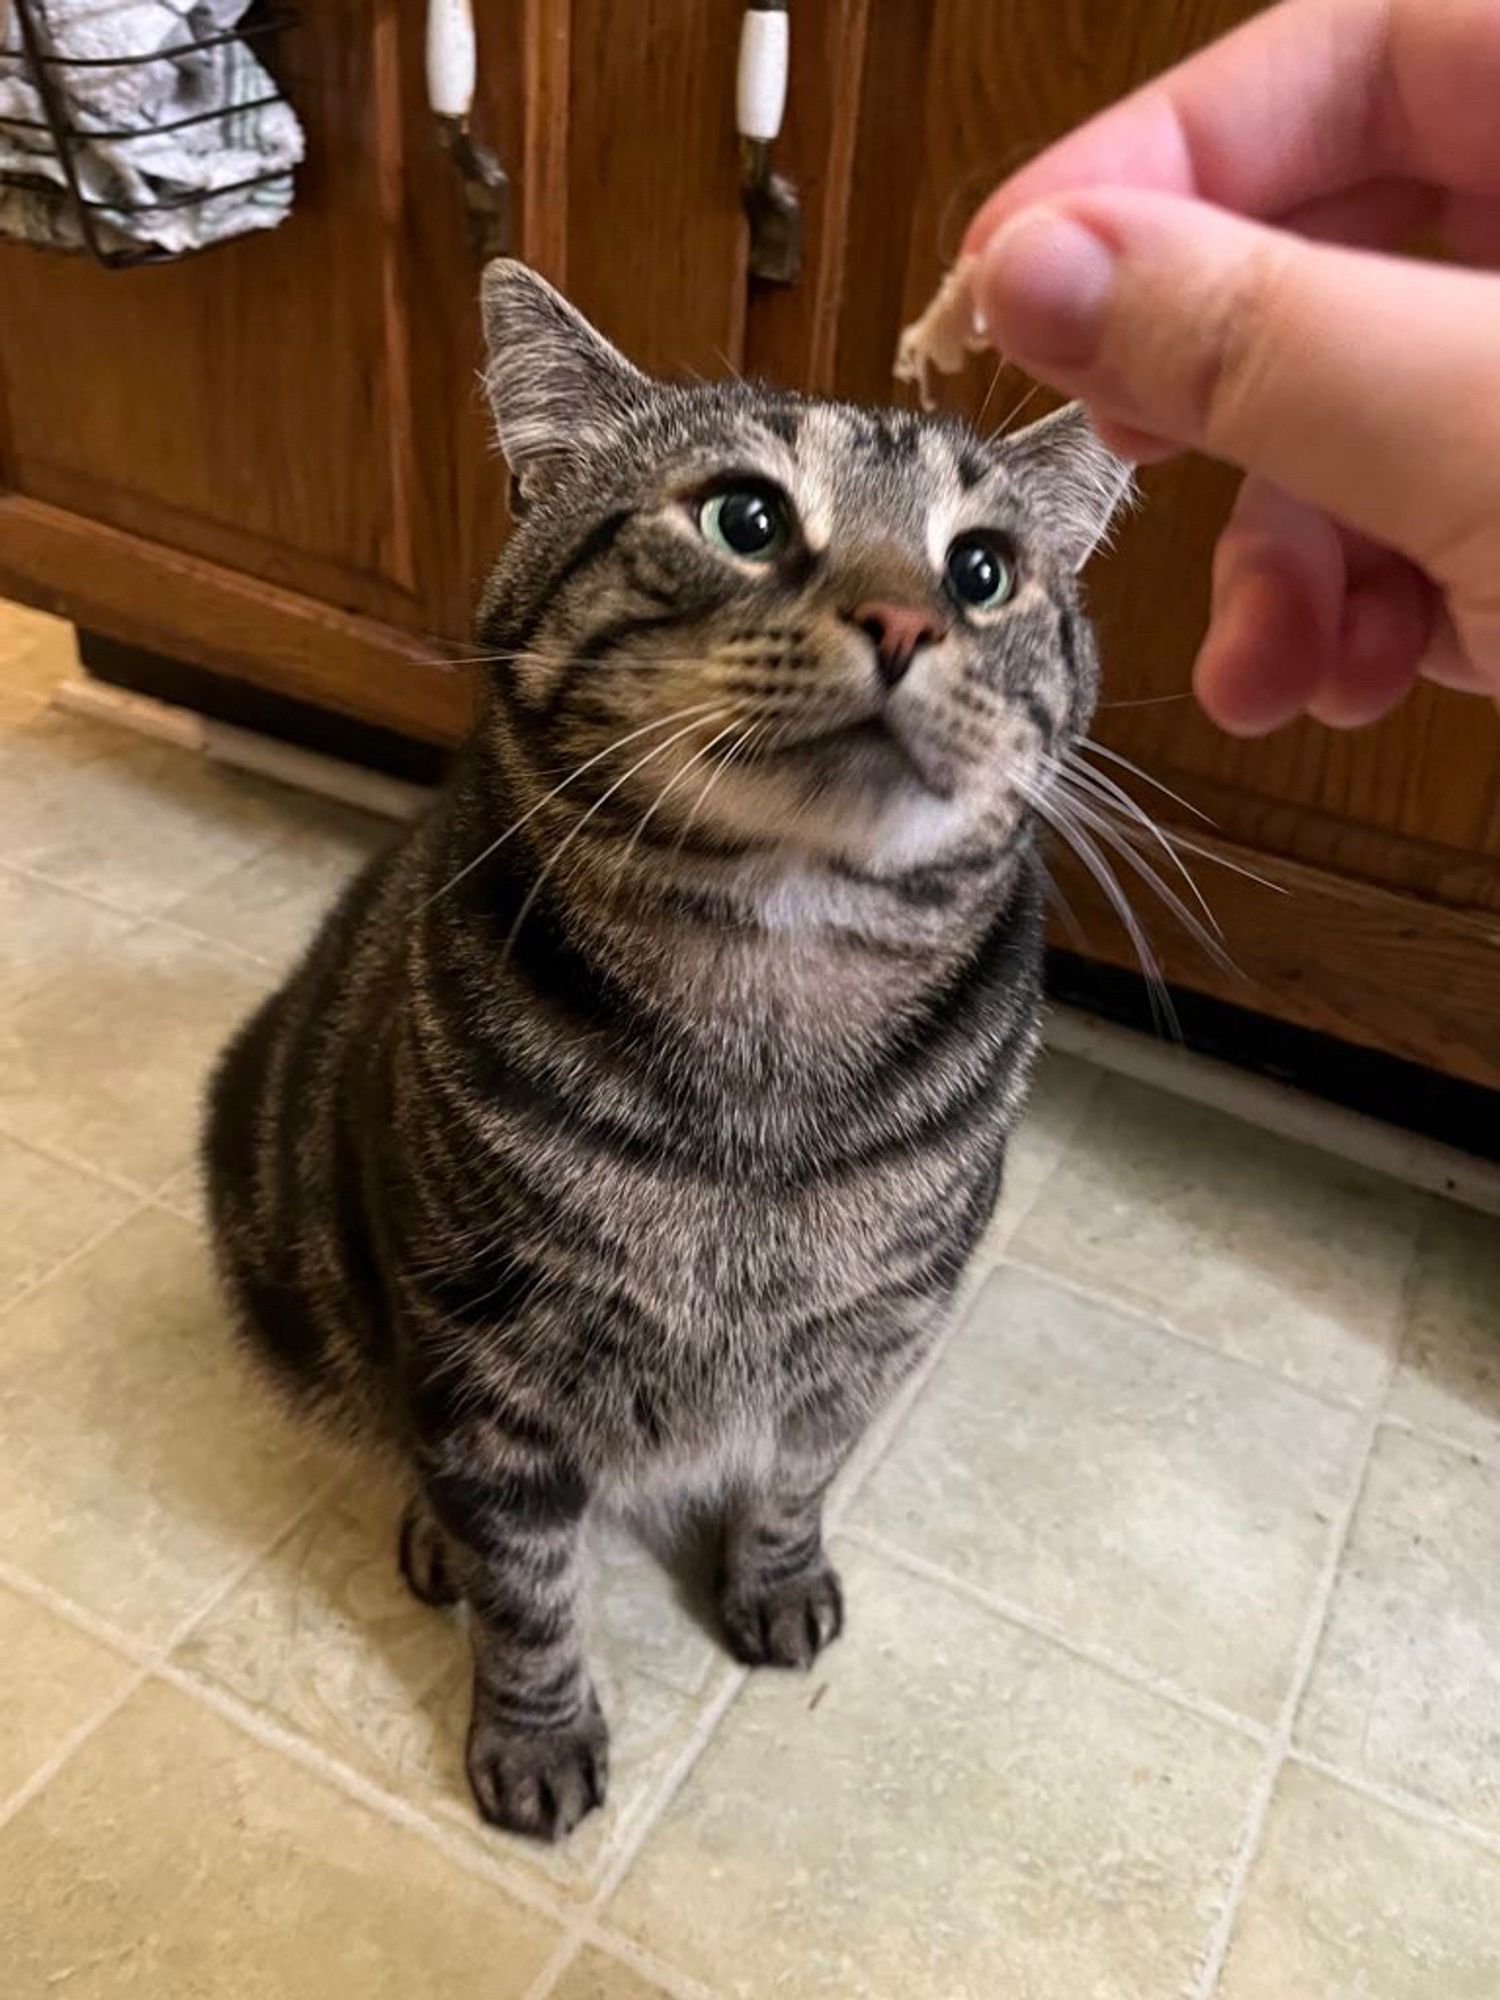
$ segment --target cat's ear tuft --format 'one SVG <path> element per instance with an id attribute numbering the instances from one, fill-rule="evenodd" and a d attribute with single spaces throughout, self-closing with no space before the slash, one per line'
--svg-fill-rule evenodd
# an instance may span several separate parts
<path id="1" fill-rule="evenodd" d="M 483 272 L 481 300 L 488 355 L 485 378 L 499 445 L 522 492 L 555 465 L 617 426 L 647 387 L 647 380 L 550 285 L 517 259 L 496 259 Z"/>
<path id="2" fill-rule="evenodd" d="M 1075 401 L 998 443 L 1007 467 L 1020 484 L 1029 503 L 1040 516 L 1069 569 L 1081 570 L 1134 495 L 1133 469 L 1098 439 L 1081 404 Z"/>

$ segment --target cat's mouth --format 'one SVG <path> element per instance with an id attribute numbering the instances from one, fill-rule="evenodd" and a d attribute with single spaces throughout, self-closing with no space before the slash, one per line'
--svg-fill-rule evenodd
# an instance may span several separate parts
<path id="1" fill-rule="evenodd" d="M 838 780 L 887 789 L 914 782 L 938 798 L 951 798 L 954 788 L 952 776 L 925 753 L 922 744 L 904 732 L 888 713 L 836 726 L 771 750 L 762 761 L 782 763 L 794 761 L 809 767 L 820 781 Z"/>

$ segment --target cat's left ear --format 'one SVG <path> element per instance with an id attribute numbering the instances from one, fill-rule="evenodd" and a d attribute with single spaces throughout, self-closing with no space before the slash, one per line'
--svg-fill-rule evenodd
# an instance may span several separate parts
<path id="1" fill-rule="evenodd" d="M 523 494 L 557 464 L 620 423 L 648 385 L 647 378 L 594 329 L 553 287 L 520 261 L 497 258 L 483 272 L 481 302 L 488 353 L 485 382 L 494 417 L 499 445 Z"/>
<path id="2" fill-rule="evenodd" d="M 1072 403 L 996 444 L 1006 466 L 1020 484 L 1028 502 L 1041 515 L 1067 566 L 1080 571 L 1134 495 L 1133 468 L 1107 448 L 1094 433 L 1081 404 Z"/>

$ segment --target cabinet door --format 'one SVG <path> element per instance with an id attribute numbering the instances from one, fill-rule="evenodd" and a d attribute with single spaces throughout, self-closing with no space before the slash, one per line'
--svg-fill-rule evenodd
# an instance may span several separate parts
<path id="1" fill-rule="evenodd" d="M 1094 736 L 1149 770 L 1213 820 L 1212 831 L 1146 787 L 1140 800 L 1232 867 L 1188 856 L 1240 972 L 1212 964 L 1119 863 L 1169 977 L 1185 986 L 1492 1085 L 1500 1084 L 1500 723 L 1492 706 L 1428 688 L 1382 726 L 1350 736 L 1300 724 L 1258 744 L 1228 740 L 1201 718 L 1187 691 L 1192 658 L 1205 621 L 1210 553 L 1235 485 L 1231 476 L 1198 460 L 1148 473 L 1143 505 L 1090 579 L 1106 660 L 1106 693 Z M 890 9 L 872 0 L 798 0 L 787 160 L 809 199 L 807 274 L 793 293 L 751 292 L 746 344 L 748 366 L 858 398 L 887 401 L 899 392 L 888 374 L 897 329 L 929 296 L 978 200 L 1007 170 L 1124 91 L 1257 10 L 1248 0 L 918 0 Z M 944 397 L 988 429 L 1026 420 L 1046 405 L 1015 372 L 978 357 Z M 1134 951 L 1086 870 L 1059 852 L 1055 872 L 1081 922 L 1089 956 L 1129 965 Z M 1266 888 L 1233 871 L 1244 866 L 1267 879 Z"/>
<path id="2" fill-rule="evenodd" d="M 432 738 L 454 734 L 468 709 L 464 677 L 431 664 L 434 655 L 463 651 L 474 594 L 503 531 L 502 486 L 478 392 L 477 266 L 467 239 L 462 185 L 435 142 L 423 84 L 424 5 L 408 0 L 323 0 L 278 38 L 271 60 L 308 133 L 293 214 L 281 228 L 166 265 L 116 272 L 21 246 L 0 245 L 0 587 L 57 609 L 114 637 Z M 626 12 L 598 0 L 481 0 L 476 9 L 483 86 L 476 120 L 517 181 L 520 248 L 649 366 L 714 373 L 737 361 L 742 293 L 733 124 L 734 10 L 685 0 L 643 0 Z"/>

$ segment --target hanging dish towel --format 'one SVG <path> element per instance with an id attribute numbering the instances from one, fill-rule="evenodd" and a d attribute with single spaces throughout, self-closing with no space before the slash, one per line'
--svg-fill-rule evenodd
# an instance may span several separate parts
<path id="1" fill-rule="evenodd" d="M 250 0 L 31 0 L 31 11 L 47 53 L 63 60 L 48 67 L 70 128 L 81 194 L 90 202 L 115 204 L 92 211 L 102 240 L 109 246 L 132 245 L 179 253 L 281 222 L 292 204 L 292 169 L 304 156 L 302 128 L 260 62 L 237 36 L 202 49 L 192 43 L 233 31 Z M 79 249 L 82 240 L 21 38 L 15 6 L 0 0 L 0 174 L 23 174 L 32 185 L 0 184 L 0 233 L 60 248 Z M 143 56 L 153 60 L 92 67 L 70 67 L 76 60 Z"/>

